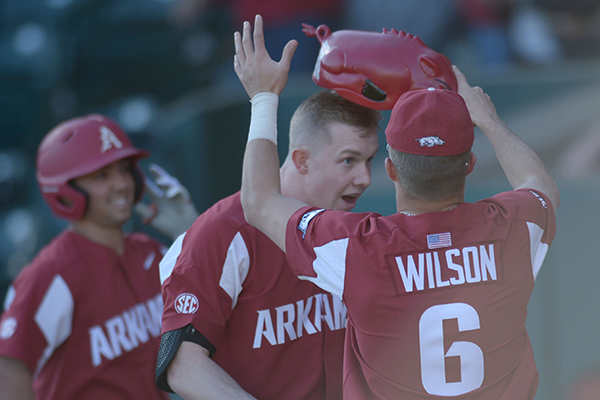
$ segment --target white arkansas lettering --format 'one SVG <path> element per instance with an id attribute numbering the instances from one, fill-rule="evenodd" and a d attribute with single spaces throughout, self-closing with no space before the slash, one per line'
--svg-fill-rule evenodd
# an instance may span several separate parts
<path id="1" fill-rule="evenodd" d="M 111 360 L 126 352 L 133 350 L 141 344 L 147 342 L 151 337 L 159 337 L 161 330 L 161 322 L 163 305 L 162 300 L 162 295 L 158 294 L 153 298 L 148 299 L 145 303 L 141 303 L 137 304 L 120 314 L 110 318 L 104 323 L 104 328 L 98 324 L 89 329 L 91 357 L 93 366 L 96 367 L 102 363 L 103 358 Z"/>
<path id="2" fill-rule="evenodd" d="M 287 341 L 292 341 L 300 338 L 305 334 L 311 335 L 321 331 L 325 320 L 326 326 L 332 331 L 346 328 L 347 311 L 345 306 L 340 299 L 335 296 L 321 294 L 317 294 L 306 299 L 277 307 L 273 310 L 266 309 L 257 311 L 258 315 L 254 339 L 253 348 L 261 348 L 264 338 L 272 346 L 283 344 Z"/>

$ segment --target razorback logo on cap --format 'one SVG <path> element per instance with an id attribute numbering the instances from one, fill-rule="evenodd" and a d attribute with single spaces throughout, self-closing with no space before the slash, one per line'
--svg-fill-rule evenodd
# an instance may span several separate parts
<path id="1" fill-rule="evenodd" d="M 388 144 L 394 150 L 410 154 L 432 156 L 449 156 L 461 154 L 471 150 L 474 139 L 473 124 L 467 107 L 462 97 L 454 91 L 431 88 L 406 92 L 398 99 L 392 111 L 385 133 Z"/>
<path id="2" fill-rule="evenodd" d="M 116 136 L 109 128 L 105 126 L 100 126 L 100 137 L 102 144 L 101 149 L 101 153 L 104 154 L 108 150 L 114 146 L 115 148 L 120 149 L 123 145 L 122 143 Z"/>
<path id="3" fill-rule="evenodd" d="M 175 310 L 180 314 L 193 314 L 197 311 L 199 307 L 199 303 L 198 299 L 194 294 L 188 293 L 184 293 L 179 295 L 176 299 L 174 303 Z"/>
<path id="4" fill-rule="evenodd" d="M 415 139 L 415 141 L 418 141 L 421 147 L 427 146 L 428 147 L 432 147 L 436 145 L 444 145 L 446 141 L 444 141 L 437 136 L 426 136 L 428 137 L 424 137 Z"/>

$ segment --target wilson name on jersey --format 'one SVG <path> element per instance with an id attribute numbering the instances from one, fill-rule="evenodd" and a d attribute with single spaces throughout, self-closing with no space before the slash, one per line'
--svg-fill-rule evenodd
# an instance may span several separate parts
<path id="1" fill-rule="evenodd" d="M 405 292 L 410 293 L 439 288 L 498 280 L 496 267 L 495 250 L 494 244 L 470 246 L 458 248 L 451 248 L 444 251 L 438 251 L 394 256 L 394 261 L 398 268 Z"/>

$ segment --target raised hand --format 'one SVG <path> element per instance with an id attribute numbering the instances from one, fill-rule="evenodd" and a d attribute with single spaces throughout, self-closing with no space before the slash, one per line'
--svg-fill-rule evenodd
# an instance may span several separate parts
<path id="1" fill-rule="evenodd" d="M 156 164 L 151 164 L 149 170 L 155 181 L 146 178 L 146 184 L 147 192 L 152 200 L 152 204 L 137 203 L 134 207 L 135 212 L 142 218 L 142 222 L 149 224 L 158 231 L 170 237 L 174 240 L 191 226 L 199 214 L 193 202 L 187 189 L 180 183 L 178 179 L 168 173 L 161 167 Z"/>
<path id="2" fill-rule="evenodd" d="M 463 73 L 455 66 L 453 66 L 453 70 L 457 79 L 458 88 L 458 92 L 464 99 L 470 114 L 473 124 L 483 129 L 491 127 L 495 123 L 501 122 L 499 118 L 495 107 L 489 95 L 484 92 L 482 88 L 477 86 L 471 87 L 467 81 Z"/>
<path id="3" fill-rule="evenodd" d="M 263 21 L 261 15 L 256 15 L 253 37 L 251 34 L 251 25 L 248 21 L 244 22 L 243 29 L 243 35 L 235 31 L 234 38 L 235 51 L 234 62 L 234 69 L 250 98 L 256 94 L 262 92 L 271 92 L 279 95 L 284 88 L 287 81 L 291 60 L 298 44 L 296 40 L 289 41 L 284 48 L 280 62 L 272 60 L 265 47 L 263 29 Z"/>

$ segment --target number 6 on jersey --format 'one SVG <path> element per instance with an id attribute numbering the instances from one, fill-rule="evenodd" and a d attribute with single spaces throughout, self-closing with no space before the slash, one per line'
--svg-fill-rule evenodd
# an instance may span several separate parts
<path id="1" fill-rule="evenodd" d="M 427 309 L 420 318 L 419 327 L 421 367 L 421 374 L 423 386 L 429 394 L 441 396 L 455 396 L 467 393 L 480 387 L 484 379 L 484 359 L 482 349 L 474 343 L 463 341 L 455 341 L 445 354 L 444 349 L 444 343 L 443 320 L 457 319 L 459 332 L 474 330 L 480 328 L 479 316 L 473 307 L 464 303 L 453 303 L 433 306 Z M 460 357 L 460 372 L 461 380 L 457 382 L 447 382 L 446 378 L 445 357 Z"/>

